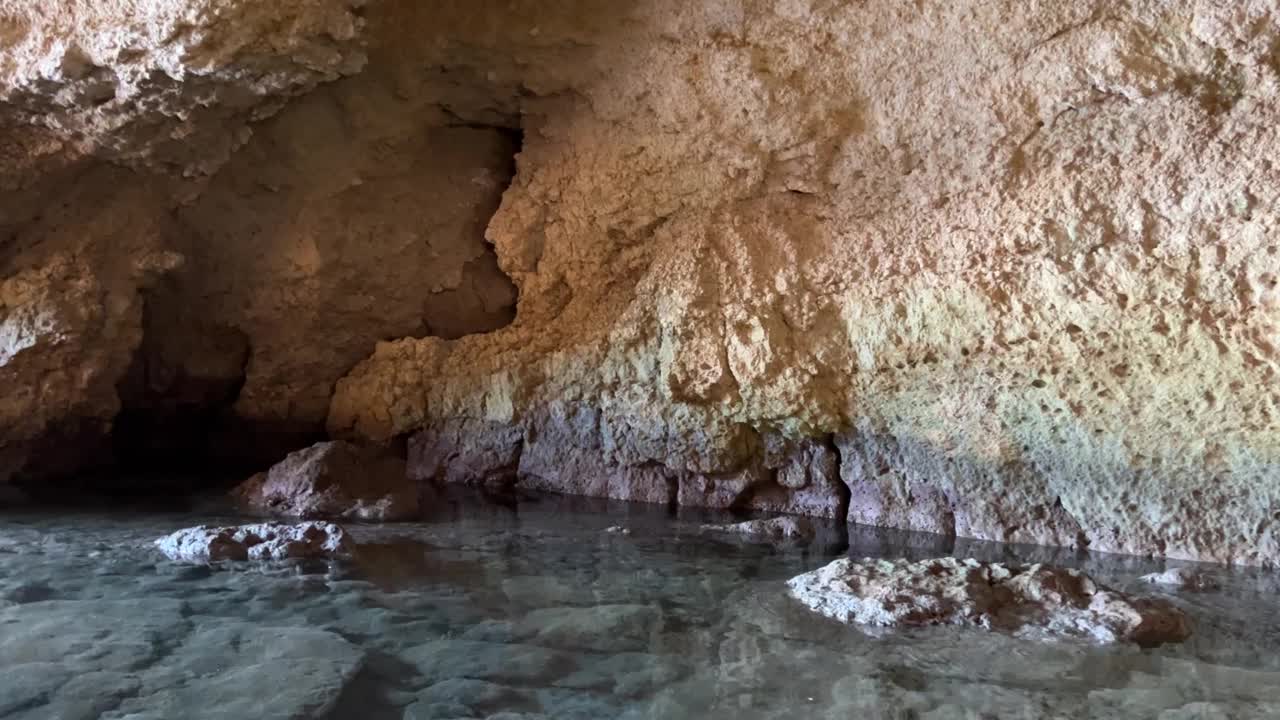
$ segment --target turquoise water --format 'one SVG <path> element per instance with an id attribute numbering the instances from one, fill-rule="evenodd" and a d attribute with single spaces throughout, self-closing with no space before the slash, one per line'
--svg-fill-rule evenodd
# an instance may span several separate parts
<path id="1" fill-rule="evenodd" d="M 987 544 L 954 544 L 937 537 L 830 527 L 820 541 L 778 547 L 705 536 L 696 529 L 705 516 L 673 517 L 655 508 L 536 497 L 509 508 L 463 498 L 440 508 L 428 522 L 390 526 L 348 526 L 367 551 L 359 561 L 210 567 L 177 565 L 158 556 L 149 541 L 186 525 L 245 521 L 219 512 L 0 510 L 0 719 L 358 718 L 362 720 L 445 718 L 657 719 L 854 718 L 1280 718 L 1280 577 L 1263 571 L 1210 569 L 1223 583 L 1222 591 L 1167 593 L 1192 616 L 1196 632 L 1188 643 L 1148 650 L 1074 642 L 1043 644 L 976 630 L 945 628 L 870 634 L 813 615 L 786 596 L 784 581 L 843 554 L 922 557 L 949 553 L 993 559 L 1055 562 L 1083 567 L 1103 582 L 1131 591 L 1152 592 L 1135 578 L 1164 566 L 1156 562 Z"/>

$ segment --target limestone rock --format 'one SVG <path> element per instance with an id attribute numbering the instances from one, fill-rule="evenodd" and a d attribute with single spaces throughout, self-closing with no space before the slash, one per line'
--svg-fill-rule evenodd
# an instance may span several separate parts
<path id="1" fill-rule="evenodd" d="M 503 486 L 514 483 L 523 445 L 523 428 L 493 423 L 477 423 L 445 422 L 412 435 L 408 444 L 408 472 L 411 478 L 421 482 Z"/>
<path id="2" fill-rule="evenodd" d="M 211 172 L 244 140 L 247 120 L 266 116 L 289 98 L 325 81 L 360 70 L 365 58 L 357 40 L 362 23 L 357 13 L 362 0 L 292 0 L 264 5 L 238 0 L 170 0 L 126 4 L 73 0 L 33 3 L 22 0 L 6 0 L 0 4 L 4 57 L 0 64 L 0 117 L 40 125 L 69 150 L 147 165 L 172 164 L 194 172 Z"/>
<path id="3" fill-rule="evenodd" d="M 122 446 L 154 461 L 155 449 L 176 448 L 175 457 L 206 454 L 230 461 L 270 462 L 322 433 L 333 383 L 384 338 L 407 335 L 453 337 L 503 326 L 514 313 L 515 290 L 484 238 L 484 229 L 513 173 L 514 136 L 501 124 L 461 128 L 440 106 L 431 88 L 396 87 L 393 67 L 355 81 L 366 57 L 362 0 L 291 0 L 262 7 L 239 0 L 165 0 L 137 8 L 73 0 L 39 3 L 0 2 L 0 314 L 0 377 L 16 389 L 0 405 L 0 479 L 35 484 L 110 461 Z M 300 101 L 290 99 L 341 77 Z M 107 435 L 122 429 L 131 437 L 106 441 Z"/>
<path id="4" fill-rule="evenodd" d="M 103 716 L 111 719 L 162 720 L 178 716 L 202 720 L 229 720 L 242 717 L 283 719 L 323 717 L 333 710 L 343 691 L 364 666 L 364 652 L 336 634 L 308 627 L 263 627 L 247 623 L 211 624 L 193 631 L 171 655 L 141 676 L 142 692 L 123 701 L 116 710 Z"/>
<path id="5" fill-rule="evenodd" d="M 62 601 L 57 600 L 17 605 L 0 610 L 0 626 L 3 630 L 4 653 L 0 653 L 0 675 L 8 676 L 18 666 L 26 664 L 55 665 L 77 674 L 109 669 L 116 670 L 147 666 L 163 655 L 163 648 L 186 629 L 185 604 L 171 599 L 132 599 L 128 600 Z"/>
<path id="6" fill-rule="evenodd" d="M 653 606 L 634 604 L 601 604 L 588 607 L 555 607 L 538 609 L 527 612 L 512 628 L 513 638 L 541 647 L 612 653 L 647 650 L 654 634 L 661 627 L 661 612 Z"/>
<path id="7" fill-rule="evenodd" d="M 0 477 L 43 473 L 109 433 L 120 406 L 145 411 L 207 375 L 250 437 L 292 432 L 383 440 L 422 433 L 422 474 L 636 500 L 812 514 L 957 536 L 1224 562 L 1280 564 L 1280 399 L 1273 380 L 1280 367 L 1280 166 L 1280 71 L 1277 9 L 1272 2 L 964 2 L 937 4 L 645 0 L 637 3 L 431 2 L 168 0 L 144 3 L 0 2 L 0 271 L 9 357 L 0 374 L 13 393 L 0 404 Z M 139 347 L 155 372 L 140 400 L 117 395 Z M 500 428 L 496 441 L 451 441 L 451 426 Z M 233 337 L 205 367 L 205 329 Z"/>
<path id="8" fill-rule="evenodd" d="M 155 545 L 165 556 L 174 561 L 196 563 L 227 561 L 300 559 L 347 557 L 355 554 L 357 546 L 340 526 L 324 522 L 309 522 L 297 524 L 270 523 L 225 527 L 201 526 L 183 529 L 155 541 Z"/>
<path id="9" fill-rule="evenodd" d="M 135 597 L 127 600 L 102 599 L 34 602 L 0 610 L 0 715 L 24 720 L 40 718 L 86 718 L 156 720 L 179 717 L 197 720 L 229 720 L 246 717 L 280 720 L 325 716 L 364 664 L 364 652 L 333 633 L 306 627 L 282 627 L 194 614 L 190 606 L 172 599 Z"/>
<path id="10" fill-rule="evenodd" d="M 833 518 L 845 516 L 846 492 L 840 480 L 835 449 L 814 440 L 789 441 L 774 432 L 761 437 L 747 431 L 738 440 L 749 446 L 760 445 L 761 456 L 735 466 L 665 457 L 655 439 L 636 437 L 602 437 L 604 416 L 586 404 L 556 402 L 530 413 L 524 424 L 449 419 L 432 425 L 412 436 L 409 445 L 410 473 L 417 479 L 433 482 L 512 485 L 525 489 L 657 504 L 804 514 Z"/>
<path id="11" fill-rule="evenodd" d="M 456 640 L 440 640 L 414 648 L 404 654 L 406 660 L 415 666 L 424 678 L 433 682 L 464 678 L 488 681 L 501 681 L 516 685 L 544 684 L 577 669 L 579 662 L 573 654 L 528 644 L 511 644 Z"/>
<path id="12" fill-rule="evenodd" d="M 20 199 L 12 206 L 36 214 L 17 231 L 7 225 L 9 211 L 0 209 L 0 233 L 13 233 L 0 255 L 0 382 L 11 389 L 0 398 L 0 483 L 54 474 L 98 457 L 99 445 L 120 409 L 116 385 L 129 366 L 143 335 L 141 293 L 182 264 L 184 257 L 164 248 L 163 239 L 172 226 L 166 217 L 135 217 L 136 207 L 154 202 L 163 194 L 155 183 L 135 181 L 119 169 L 83 169 L 73 182 L 37 184 L 35 189 L 46 194 L 60 187 L 58 202 L 47 195 Z"/>
<path id="13" fill-rule="evenodd" d="M 374 78 L 344 80 L 314 91 L 257 128 L 253 138 L 195 200 L 176 211 L 185 233 L 172 238 L 190 264 L 154 301 L 170 311 L 156 314 L 152 330 L 160 339 L 176 338 L 156 349 L 171 368 L 200 367 L 201 349 L 177 336 L 185 326 L 233 328 L 245 336 L 250 354 L 240 365 L 242 387 L 233 399 L 235 415 L 266 427 L 322 432 L 334 383 L 384 339 L 409 335 L 451 338 L 494 330 L 511 322 L 517 292 L 485 239 L 485 228 L 512 176 L 515 148 L 509 135 L 496 130 L 452 126 L 422 95 L 406 101 Z"/>
<path id="14" fill-rule="evenodd" d="M 406 477 L 404 460 L 376 447 L 361 447 L 345 441 L 321 442 L 291 454 L 264 473 L 251 477 L 232 491 L 238 502 L 247 510 L 278 516 L 306 518 L 342 518 L 372 521 L 394 521 L 415 518 L 419 511 L 417 487 Z"/>
<path id="15" fill-rule="evenodd" d="M 773 518 L 752 520 L 731 524 L 703 524 L 700 529 L 708 532 L 733 534 L 753 538 L 781 540 L 797 540 L 814 539 L 816 532 L 812 522 L 804 517 L 785 516 Z"/>
<path id="16" fill-rule="evenodd" d="M 593 12 L 510 14 L 491 38 L 459 37 L 480 82 L 505 108 L 507 83 L 518 80 L 546 95 L 518 101 L 536 117 L 521 149 L 517 177 L 488 229 L 501 266 L 520 288 L 517 322 L 506 329 L 450 341 L 408 338 L 382 344 L 339 383 L 328 415 L 330 431 L 382 439 L 452 423 L 498 423 L 527 433 L 522 473 L 538 488 L 637 498 L 659 498 L 675 484 L 677 503 L 719 505 L 736 498 L 777 496 L 802 474 L 767 468 L 768 434 L 835 444 L 840 461 L 831 503 L 791 503 L 848 510 L 849 520 L 977 538 L 1227 562 L 1280 563 L 1278 397 L 1270 390 L 1277 365 L 1280 255 L 1274 252 L 1280 167 L 1260 161 L 1280 148 L 1280 67 L 1275 60 L 1277 13 L 1269 3 L 1087 2 L 1029 6 L 1015 1 L 929 5 L 812 3 L 703 5 L 657 0 Z M 539 47 L 523 69 L 503 59 L 528 42 Z M 547 421 L 558 402 L 573 431 Z"/>
<path id="17" fill-rule="evenodd" d="M 964 625 L 1040 638 L 1081 637 L 1104 643 L 1130 641 L 1145 645 L 1182 641 L 1190 635 L 1189 621 L 1180 610 L 1162 601 L 1145 598 L 1132 598 L 1100 585 L 1077 570 L 1040 565 L 1021 567 L 946 558 L 915 562 L 844 558 L 788 581 L 791 595 L 814 611 L 842 622 L 881 627 L 908 627 L 934 625 Z"/>
<path id="18" fill-rule="evenodd" d="M 1212 590 L 1217 589 L 1221 586 L 1217 579 L 1204 572 L 1184 567 L 1173 567 L 1162 572 L 1145 575 L 1139 579 L 1143 582 L 1186 590 Z"/>

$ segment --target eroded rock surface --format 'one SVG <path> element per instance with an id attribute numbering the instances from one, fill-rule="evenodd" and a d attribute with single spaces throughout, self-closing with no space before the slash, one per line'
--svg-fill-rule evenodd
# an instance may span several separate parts
<path id="1" fill-rule="evenodd" d="M 504 427 L 522 437 L 516 473 L 531 487 L 627 498 L 806 512 L 846 512 L 849 520 L 961 536 L 1222 561 L 1268 563 L 1280 560 L 1277 397 L 1274 384 L 1280 254 L 1274 246 L 1277 199 L 1277 113 L 1276 9 L 1268 3 L 971 3 L 905 8 L 899 4 L 692 5 L 658 0 L 569 15 L 510 11 L 491 39 L 459 39 L 493 55 L 468 60 L 498 88 L 515 76 L 547 95 L 520 100 L 528 122 L 516 180 L 489 228 L 499 262 L 521 289 L 517 322 L 500 332 L 457 340 L 409 339 L 386 343 L 339 384 L 329 417 L 330 431 L 378 438 L 463 424 Z M 818 462 L 806 474 L 768 465 L 773 435 L 838 447 L 838 468 Z M 517 70 L 499 58 L 528 43 L 536 60 Z M 788 485 L 806 477 L 824 500 L 811 502 Z M 452 454 L 476 457 L 465 438 Z"/>
<path id="2" fill-rule="evenodd" d="M 1184 590 L 1215 590 L 1221 588 L 1221 583 L 1209 573 L 1189 568 L 1179 567 L 1173 567 L 1162 572 L 1145 575 L 1140 578 L 1142 582 Z"/>
<path id="3" fill-rule="evenodd" d="M 933 625 L 966 625 L 1040 638 L 1083 637 L 1100 642 L 1134 641 L 1145 646 L 1184 640 L 1190 635 L 1189 621 L 1180 610 L 1161 600 L 1129 597 L 1100 585 L 1078 570 L 1040 565 L 1009 567 L 996 563 L 944 558 L 914 562 L 844 558 L 788 581 L 791 595 L 814 611 L 842 622 L 879 627 L 909 627 Z"/>
<path id="4" fill-rule="evenodd" d="M 292 453 L 267 471 L 251 477 L 233 491 L 233 495 L 244 509 L 254 512 L 280 516 L 306 518 L 342 518 L 372 521 L 391 521 L 411 519 L 419 515 L 418 488 L 406 477 L 404 460 L 381 448 L 359 446 L 342 441 L 320 443 Z"/>
<path id="5" fill-rule="evenodd" d="M 759 519 L 729 524 L 704 524 L 700 528 L 707 532 L 728 534 L 759 539 L 788 540 L 798 540 L 811 539 L 817 535 L 812 522 L 802 517 L 783 516 L 775 518 Z"/>
<path id="6" fill-rule="evenodd" d="M 151 2 L 144 10 L 67 0 L 0 5 L 6 64 L 0 65 L 0 253 L 5 278 L 32 281 L 6 290 L 4 322 L 16 352 L 0 368 L 19 393 L 5 402 L 0 475 L 44 469 L 60 448 L 109 432 L 121 379 L 141 346 L 158 370 L 147 384 L 162 396 L 185 386 L 171 379 L 216 374 L 232 416 L 254 426 L 384 440 L 418 434 L 421 479 L 495 483 L 653 502 L 819 515 L 958 536 L 1226 562 L 1280 563 L 1280 390 L 1280 252 L 1275 241 L 1280 203 L 1280 40 L 1275 3 L 1153 0 L 918 4 L 645 0 L 633 3 L 437 2 L 294 0 L 264 8 L 236 0 Z M 206 345 L 179 340 L 181 327 L 235 336 L 206 367 Z M 44 234 L 50 225 L 85 243 L 70 256 Z M 119 203 L 124 223 L 104 233 L 96 216 Z M 143 344 L 143 315 L 168 343 Z M 88 187 L 104 198 L 63 194 L 66 187 Z"/>
<path id="7" fill-rule="evenodd" d="M 201 526 L 180 530 L 155 541 L 155 545 L 165 556 L 174 561 L 197 563 L 227 561 L 304 559 L 347 557 L 356 553 L 356 544 L 339 525 L 323 522 L 308 522 L 296 524 L 267 523 L 226 527 Z"/>
<path id="8" fill-rule="evenodd" d="M 0 480 L 33 484 L 108 462 L 122 450 L 142 458 L 203 456 L 262 465 L 322 434 L 333 384 L 382 339 L 407 335 L 453 337 L 500 328 L 514 315 L 515 288 L 500 268 L 483 232 L 511 176 L 519 140 L 515 122 L 463 123 L 440 106 L 438 91 L 396 82 L 394 65 L 354 77 L 367 57 L 363 1 L 293 0 L 262 8 L 236 0 L 151 2 L 140 8 L 62 0 L 51 3 L 0 2 L 0 339 L 0 377 L 16 389 L 0 405 Z M 125 437 L 107 438 L 123 425 Z"/>
<path id="9" fill-rule="evenodd" d="M 333 633 L 307 627 L 273 627 L 209 617 L 198 627 L 189 619 L 190 608 L 176 600 L 136 598 L 126 601 L 61 601 L 41 602 L 0 609 L 3 651 L 0 658 L 0 715 L 18 720 L 56 717 L 152 720 L 180 717 L 204 720 L 229 720 L 246 716 L 278 720 L 324 716 L 364 664 L 364 652 Z"/>
<path id="10" fill-rule="evenodd" d="M 175 166 L 190 173 L 215 170 L 251 133 L 246 122 L 271 114 L 292 96 L 303 93 L 320 82 L 358 71 L 366 59 L 357 37 L 363 24 L 358 12 L 363 0 L 291 0 L 265 5 L 237 0 L 162 0 L 144 3 L 103 3 L 92 0 L 56 0 L 34 3 L 21 0 L 0 2 L 0 120 L 33 124 L 47 131 L 45 155 L 63 149 L 79 154 L 94 154 L 146 165 Z"/>

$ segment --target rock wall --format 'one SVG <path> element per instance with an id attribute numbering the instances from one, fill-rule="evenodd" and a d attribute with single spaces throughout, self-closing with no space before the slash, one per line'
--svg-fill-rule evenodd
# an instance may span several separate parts
<path id="1" fill-rule="evenodd" d="M 847 514 L 850 520 L 974 537 L 1238 562 L 1273 563 L 1280 558 L 1280 438 L 1274 382 L 1280 338 L 1276 196 L 1278 40 L 1275 2 L 950 3 L 723 2 L 577 6 L 574 13 L 507 18 L 475 57 L 503 56 L 517 46 L 532 87 L 555 91 L 522 99 L 527 131 L 516 180 L 488 230 L 501 264 L 521 289 L 517 322 L 500 332 L 453 341 L 426 339 L 386 343 L 339 384 L 329 419 L 331 432 L 385 438 L 426 429 L 414 447 L 432 449 L 415 464 L 423 477 L 450 478 L 449 464 L 535 487 L 639 499 Z M 568 71 L 561 90 L 545 50 L 568 47 L 597 73 Z M 809 437 L 839 461 L 806 462 L 799 450 Z M 505 451 L 493 452 L 494 427 L 509 428 Z"/>
<path id="2" fill-rule="evenodd" d="M 379 338 L 386 341 L 338 382 L 326 415 L 330 434 L 385 440 L 410 435 L 410 470 L 422 480 L 489 482 L 650 501 L 791 511 L 971 537 L 1267 565 L 1280 561 L 1280 398 L 1273 387 L 1280 356 L 1280 239 L 1277 234 L 1280 7 L 1266 0 L 931 3 L 718 0 L 568 3 L 382 0 L 358 9 L 339 2 L 274 4 L 295 22 L 265 25 L 251 53 L 201 77 L 236 88 L 238 67 L 284 60 L 307 71 L 265 95 L 290 98 L 316 82 L 363 70 L 293 101 L 275 118 L 246 126 L 257 110 L 198 123 L 239 150 L 208 180 L 161 183 L 176 199 L 159 218 L 178 227 L 161 248 L 187 260 L 159 289 L 209 322 L 244 334 L 252 350 L 233 412 L 255 421 L 317 422 L 334 381 Z M 345 12 L 363 45 L 315 67 L 295 48 L 344 47 L 349 34 L 320 28 Z M 77 151 L 132 165 L 169 145 L 78 144 Z M 62 137 L 70 122 L 40 122 L 13 157 L 27 158 Z M 238 39 L 257 26 L 236 2 L 205 2 Z M 499 181 L 515 127 L 524 133 L 512 184 Z M 6 177 L 53 177 L 61 166 L 39 172 L 16 161 Z M 474 235 L 500 192 L 501 204 L 485 231 L 494 255 Z M 423 249 L 414 230 L 435 223 L 444 229 Z M 487 169 L 471 195 L 461 178 Z M 180 160 L 187 175 L 211 169 Z"/>
<path id="3" fill-rule="evenodd" d="M 270 462 L 323 432 L 333 384 L 381 340 L 406 336 L 454 337 L 499 328 L 514 315 L 515 288 L 499 268 L 483 231 L 514 171 L 519 126 L 468 125 L 447 114 L 428 95 L 393 86 L 374 70 L 348 78 L 367 58 L 358 2 L 300 0 L 286 3 L 150 3 L 143 8 L 75 2 L 1 4 L 0 69 L 0 127 L 15 127 L 0 151 L 0 376 L 11 389 L 0 402 L 0 478 L 38 487 L 48 479 L 110 462 Z M 88 75 L 111 79 L 113 92 L 87 93 L 80 89 Z"/>

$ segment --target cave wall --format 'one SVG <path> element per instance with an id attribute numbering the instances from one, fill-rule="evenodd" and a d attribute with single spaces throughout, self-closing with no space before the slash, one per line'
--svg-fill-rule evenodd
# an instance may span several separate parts
<path id="1" fill-rule="evenodd" d="M 144 118 L 135 94 L 31 124 L 39 85 L 7 78 L 5 122 L 24 130 L 6 147 L 6 178 L 49 183 L 76 162 L 102 172 L 162 173 L 161 250 L 184 258 L 148 296 L 196 297 L 202 320 L 247 334 L 253 351 L 234 410 L 247 419 L 315 422 L 326 413 L 329 433 L 383 441 L 408 436 L 412 472 L 423 481 L 489 482 L 646 501 L 803 512 L 962 536 L 1245 563 L 1280 561 L 1280 438 L 1275 374 L 1280 357 L 1280 247 L 1276 226 L 1280 51 L 1276 2 L 1246 0 L 937 3 L 710 0 L 452 2 L 278 3 L 264 26 L 236 1 L 198 5 L 240 44 L 199 81 L 255 89 L 236 69 L 275 63 L 293 75 L 237 105 L 215 101 L 185 120 L 217 142 L 137 143 L 96 142 L 84 112 Z M 510 188 L 500 181 L 517 127 L 523 138 Z M 159 60 L 165 88 L 190 86 Z M 427 248 L 412 238 L 423 225 L 439 227 Z M 450 318 L 475 312 L 481 321 L 457 329 Z M 471 170 L 489 178 L 464 191 Z"/>
<path id="2" fill-rule="evenodd" d="M 1276 225 L 1277 6 L 1268 2 L 836 3 L 816 2 L 651 2 L 504 18 L 478 57 L 519 52 L 535 95 L 524 99 L 526 138 L 516 180 L 488 230 L 501 264 L 521 289 L 517 323 L 499 332 L 447 342 L 429 338 L 386 343 L 339 384 L 329 417 L 332 432 L 378 438 L 418 432 L 418 474 L 447 479 L 449 458 L 477 477 L 513 478 L 532 487 L 719 506 L 779 508 L 806 493 L 854 521 L 977 537 L 1225 561 L 1274 563 L 1280 555 L 1276 372 L 1280 306 Z M 801 475 L 806 441 L 832 450 L 837 458 Z M 548 47 L 579 55 L 562 77 L 549 68 Z M 494 428 L 510 428 L 507 445 L 493 449 Z"/>
<path id="3" fill-rule="evenodd" d="M 40 8 L 0 5 L 5 44 L 0 124 L 15 130 L 5 137 L 0 190 L 0 343 L 0 376 L 12 390 L 0 402 L 0 477 L 35 489 L 104 466 L 261 465 L 323 435 L 332 385 L 381 340 L 407 336 L 457 337 L 506 325 L 514 315 L 515 291 L 483 234 L 512 175 L 520 140 L 518 118 L 460 121 L 423 93 L 395 87 L 377 70 L 356 74 L 367 58 L 360 2 L 154 3 L 132 14 L 114 5 L 62 2 Z M 111 81 L 111 91 L 86 92 L 83 85 Z"/>

